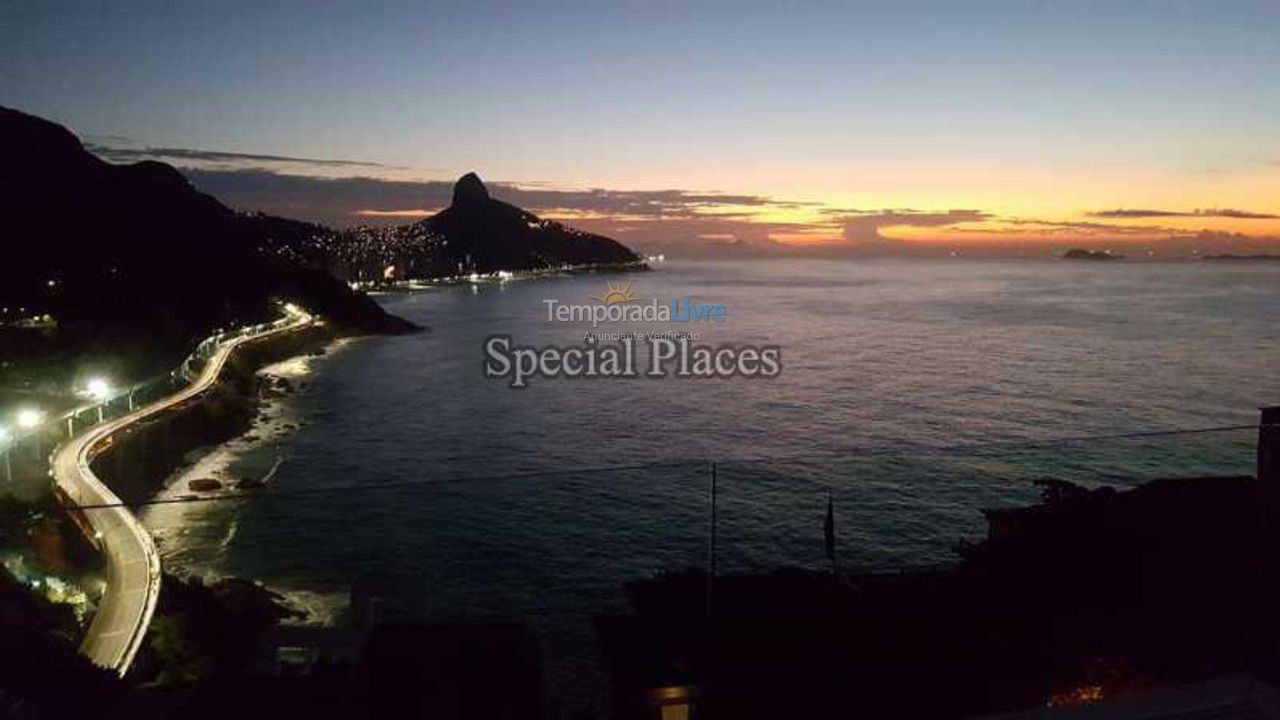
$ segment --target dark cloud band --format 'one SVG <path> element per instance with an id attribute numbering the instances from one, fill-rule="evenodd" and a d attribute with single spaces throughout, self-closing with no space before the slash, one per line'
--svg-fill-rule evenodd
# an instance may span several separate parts
<path id="1" fill-rule="evenodd" d="M 1280 215 L 1264 213 L 1249 212 L 1235 209 L 1198 209 L 1189 212 L 1152 209 L 1127 209 L 1120 208 L 1087 213 L 1091 217 L 1110 219 L 1134 219 L 1168 217 L 1198 217 L 1252 219 L 1280 219 Z"/>
<path id="2" fill-rule="evenodd" d="M 91 143 L 86 143 L 85 148 L 111 162 L 132 162 L 142 160 L 162 160 L 179 161 L 212 162 L 243 162 L 296 163 L 327 167 L 355 167 L 388 168 L 392 166 L 369 162 L 337 159 L 321 159 L 259 154 L 213 151 L 182 148 L 153 147 L 133 148 Z"/>

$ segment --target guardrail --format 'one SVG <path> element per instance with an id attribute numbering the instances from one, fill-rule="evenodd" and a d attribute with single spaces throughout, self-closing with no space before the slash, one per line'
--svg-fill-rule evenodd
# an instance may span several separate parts
<path id="1" fill-rule="evenodd" d="M 33 439 L 38 440 L 54 425 L 66 425 L 66 439 L 124 413 L 133 412 L 136 408 L 177 390 L 195 381 L 204 365 L 223 343 L 248 336 L 270 332 L 285 327 L 305 313 L 295 307 L 283 317 L 271 322 L 247 326 L 230 331 L 216 333 L 202 340 L 177 368 L 167 373 L 124 387 L 112 389 L 94 401 L 68 410 L 50 418 L 42 418 L 37 425 L 0 431 L 0 451 L 8 462 L 8 453 L 20 445 Z"/>
<path id="2" fill-rule="evenodd" d="M 111 490 L 94 475 L 90 466 L 96 447 L 119 431 L 140 420 L 198 395 L 214 383 L 231 351 L 241 343 L 263 338 L 286 329 L 298 329 L 311 323 L 313 317 L 289 305 L 286 316 L 274 322 L 246 327 L 205 338 L 179 368 L 160 381 L 153 381 L 117 393 L 88 409 L 98 409 L 99 420 L 77 435 L 75 431 L 74 414 L 64 414 L 71 437 L 50 456 L 51 471 L 59 497 L 73 511 L 87 506 L 100 508 L 80 526 L 92 531 L 92 540 L 107 555 L 109 584 L 80 649 L 95 663 L 125 675 L 144 638 L 158 598 L 161 574 L 159 556 L 151 535 Z M 163 383 L 176 381 L 178 377 L 189 378 L 186 386 L 175 393 L 165 395 L 138 409 L 133 409 L 139 387 L 164 387 Z M 143 587 L 121 588 L 122 579 L 129 573 L 128 566 L 138 562 L 145 563 L 146 581 L 134 580 Z M 102 408 L 128 394 L 130 412 L 107 420 Z M 141 592 L 141 607 L 130 609 L 134 601 L 126 596 Z M 200 362 L 200 370 L 193 373 L 194 362 Z M 116 535 L 121 528 L 127 532 L 122 536 Z"/>

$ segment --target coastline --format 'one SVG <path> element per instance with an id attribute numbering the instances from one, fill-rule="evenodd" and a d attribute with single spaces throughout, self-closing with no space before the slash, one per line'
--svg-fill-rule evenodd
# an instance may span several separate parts
<path id="1" fill-rule="evenodd" d="M 653 270 L 649 259 L 639 259 L 632 262 L 610 263 L 589 263 L 519 271 L 500 271 L 491 273 L 421 278 L 409 278 L 388 282 L 372 281 L 347 283 L 354 290 L 362 290 L 372 297 L 400 293 L 407 293 L 469 283 L 507 282 L 602 272 L 645 272 Z"/>
<path id="2" fill-rule="evenodd" d="M 580 699 L 573 688 L 588 686 L 602 686 L 607 680 L 600 668 L 605 667 L 605 661 L 596 659 L 595 655 L 578 649 L 595 643 L 596 637 L 591 632 L 591 613 L 596 611 L 596 596 L 584 594 L 577 590 L 564 594 L 568 597 L 553 597 L 552 601 L 540 606 L 537 593 L 548 593 L 549 584 L 541 586 L 522 582 L 503 586 L 498 583 L 505 578 L 500 574 L 478 575 L 480 579 L 477 584 L 485 583 L 498 590 L 491 594 L 500 600 L 485 610 L 494 609 L 493 615 L 501 617 L 504 612 L 512 616 L 526 617 L 531 616 L 538 618 L 538 624 L 534 626 L 541 637 L 552 638 L 548 654 L 548 676 L 553 678 L 550 683 L 559 697 L 571 697 L 567 702 L 588 705 L 594 701 Z M 404 343 L 406 351 L 413 345 L 413 350 L 403 356 L 425 371 L 427 362 L 438 358 L 425 354 L 428 349 L 437 350 L 443 356 L 453 344 L 454 333 L 461 329 L 470 333 L 474 328 L 473 323 L 463 321 L 473 320 L 469 315 L 441 322 L 438 336 L 430 343 Z M 849 532 L 848 528 L 858 528 L 856 537 L 866 537 L 858 544 L 869 548 L 880 555 L 900 555 L 900 548 L 896 546 L 887 548 L 876 545 L 877 539 L 870 533 L 884 529 L 884 525 L 866 521 L 865 517 L 850 513 L 851 507 L 843 502 L 839 507 L 840 516 L 839 521 L 842 535 Z M 261 423 L 249 433 L 260 435 L 255 441 L 242 442 L 242 437 L 227 443 L 211 447 L 200 459 L 223 451 L 240 456 L 254 452 L 255 448 L 267 455 L 272 454 L 269 448 L 281 441 L 273 432 L 258 430 L 265 425 Z M 297 543 L 294 548 L 279 549 L 267 544 L 261 545 L 263 552 L 273 551 L 294 554 L 293 560 L 299 564 L 304 563 L 313 556 L 326 561 L 328 556 L 321 550 L 321 544 Z M 433 592 L 440 591 L 440 600 L 427 611 L 437 611 L 435 615 L 425 615 L 431 620 L 439 619 L 444 615 L 435 609 L 451 607 L 463 608 L 472 606 L 453 600 L 465 596 L 466 589 L 433 586 Z M 312 406 L 304 401 L 307 389 L 303 388 L 300 394 L 294 394 L 282 399 L 263 398 L 261 407 L 266 414 L 273 417 L 265 424 L 270 425 L 277 421 L 275 417 L 284 411 L 275 409 L 277 401 L 294 405 L 297 410 Z M 248 578 L 261 577 L 272 590 L 280 591 L 296 604 L 314 615 L 315 611 L 301 591 L 272 582 L 272 578 L 253 574 L 242 570 L 238 576 Z M 236 526 L 229 519 L 224 526 L 225 534 L 215 535 L 216 542 L 242 546 L 250 534 L 251 522 L 245 521 L 238 526 L 245 531 L 243 537 L 231 529 Z M 310 358 L 301 358 L 313 373 L 325 370 L 332 370 L 330 386 L 359 387 L 347 383 L 348 377 L 341 372 L 338 364 L 326 367 Z M 816 508 L 811 517 L 805 517 L 799 526 L 800 531 L 789 533 L 791 537 L 805 538 L 817 535 L 822 508 Z M 418 304 L 414 301 L 406 304 L 406 310 L 411 303 L 414 312 L 424 316 L 428 313 L 439 315 L 443 314 L 442 309 L 449 306 L 444 302 Z M 418 293 L 424 299 L 434 295 L 441 302 L 456 294 L 468 297 L 472 294 L 470 288 L 456 287 L 455 293 Z M 301 523 L 297 533 L 307 532 L 313 543 L 323 536 L 324 530 Z M 940 518 L 946 519 L 953 514 L 953 508 L 942 507 L 935 514 L 923 516 L 932 522 Z M 232 513 L 242 513 L 244 517 L 253 517 L 254 509 L 239 506 L 240 501 L 234 501 L 231 508 Z M 389 363 L 375 368 L 368 375 L 383 377 L 390 375 L 389 368 L 395 366 Z M 653 284 L 658 288 L 654 292 L 663 293 L 659 282 L 664 279 L 656 273 L 653 277 L 641 278 L 646 285 Z M 636 564 L 628 567 L 632 577 L 641 576 L 649 571 L 647 566 Z M 396 402 L 399 395 L 381 395 L 380 404 L 387 405 Z M 272 456 L 262 464 L 262 472 L 267 472 L 279 458 Z M 412 559 L 395 558 L 406 564 L 410 571 L 418 572 L 421 566 L 414 566 Z M 517 290 L 531 293 L 535 296 L 543 292 L 531 284 Z M 229 472 L 235 472 L 228 463 L 234 463 L 236 458 L 226 457 L 222 466 Z M 279 468 L 282 473 L 290 470 L 291 462 L 287 457 Z M 481 295 L 486 295 L 486 290 L 498 290 L 497 283 L 487 286 L 481 286 Z M 176 473 L 166 484 L 172 486 L 174 482 L 181 482 L 182 473 Z M 500 529 L 490 536 L 503 541 L 512 536 L 503 536 Z M 429 371 L 432 376 L 442 375 L 441 367 L 433 366 Z M 497 510 L 506 510 L 505 500 L 494 501 Z M 589 278 L 580 278 L 576 281 L 566 280 L 562 282 L 576 282 L 590 284 L 594 281 Z M 269 373 L 276 368 L 269 366 L 259 369 L 258 374 Z M 273 515 L 278 520 L 289 514 L 287 506 L 283 506 L 286 512 Z M 463 566 L 455 564 L 444 568 L 446 573 Z M 314 617 L 304 622 L 309 624 L 320 622 L 320 618 Z M 481 514 L 493 511 L 489 506 L 482 506 Z M 545 500 L 537 499 L 537 507 L 546 507 Z M 343 539 L 333 546 L 341 551 Z M 200 506 L 214 506 L 220 503 L 199 503 Z M 189 472 L 188 479 L 195 479 L 200 476 Z M 862 528 L 870 529 L 866 536 L 861 536 Z M 360 396 L 366 396 L 365 388 L 360 386 Z M 675 282 L 684 283 L 684 279 L 673 273 L 677 278 Z M 322 602 L 335 601 L 336 598 L 322 598 Z M 269 506 L 270 502 L 261 502 L 259 508 Z M 807 547 L 820 547 L 820 543 L 810 543 Z M 942 498 L 943 506 L 953 498 Z M 546 556 L 542 555 L 535 558 L 541 563 Z M 620 586 L 608 585 L 608 592 Z M 495 297 L 501 297 L 500 293 L 489 293 Z M 164 548 L 162 552 L 169 553 L 171 548 Z M 482 313 L 479 317 L 489 317 L 488 313 Z M 519 539 L 527 539 L 527 535 L 519 535 Z M 849 550 L 853 550 L 854 543 L 849 543 Z M 575 539 L 582 540 L 582 535 L 578 534 Z M 357 365 L 353 362 L 339 365 Z M 975 523 L 979 516 L 974 512 Z M 904 497 L 900 499 L 904 502 L 910 497 Z M 950 553 L 949 547 L 942 550 Z M 388 307 L 395 307 L 388 301 Z M 342 412 L 347 412 L 347 408 L 343 407 Z M 472 303 L 478 307 L 482 303 Z M 783 472 L 791 468 L 783 467 Z M 489 310 L 487 302 L 484 309 Z M 459 406 L 450 406 L 455 410 Z M 724 567 L 730 567 L 727 561 Z M 289 477 L 283 474 L 282 479 Z M 453 546 L 450 550 L 459 549 Z M 300 549 L 302 555 L 297 554 Z M 452 591 L 453 595 L 446 594 Z"/>
<path id="3" fill-rule="evenodd" d="M 330 339 L 317 349 L 263 365 L 253 372 L 257 389 L 252 404 L 251 421 L 243 431 L 222 442 L 193 449 L 186 454 L 182 463 L 166 476 L 154 495 L 154 500 L 169 501 L 147 506 L 139 518 L 154 537 L 166 570 L 178 575 L 201 578 L 206 584 L 233 578 L 248 579 L 284 597 L 290 609 L 303 611 L 305 618 L 286 620 L 281 624 L 332 627 L 340 621 L 350 601 L 346 593 L 322 593 L 307 588 L 295 587 L 267 578 L 245 578 L 225 567 L 226 553 L 237 533 L 240 511 L 254 499 L 242 497 L 246 490 L 237 488 L 238 481 L 250 479 L 256 489 L 268 486 L 288 461 L 287 449 L 279 446 L 307 423 L 296 407 L 299 394 L 305 393 L 319 363 L 355 344 L 362 336 L 343 336 Z M 207 491 L 192 490 L 191 481 L 215 479 L 222 487 Z M 220 495 L 236 495 L 224 501 L 215 500 Z M 181 502 L 181 499 L 200 498 L 200 502 Z"/>

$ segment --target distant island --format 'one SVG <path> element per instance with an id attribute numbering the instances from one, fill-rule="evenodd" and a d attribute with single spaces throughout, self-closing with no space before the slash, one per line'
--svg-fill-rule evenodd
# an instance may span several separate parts
<path id="1" fill-rule="evenodd" d="M 268 245 L 270 252 L 351 282 L 376 284 L 389 282 L 564 269 L 645 269 L 644 259 L 620 243 L 606 237 L 573 229 L 491 197 L 479 176 L 473 172 L 463 176 L 455 183 L 451 205 L 430 217 L 414 223 L 391 228 L 363 227 L 304 236 L 284 234 Z"/>
<path id="2" fill-rule="evenodd" d="M 1066 251 L 1062 256 L 1063 259 L 1072 260 L 1086 260 L 1099 261 L 1122 260 L 1126 257 L 1121 254 L 1108 251 L 1092 251 L 1081 248 L 1073 248 Z"/>

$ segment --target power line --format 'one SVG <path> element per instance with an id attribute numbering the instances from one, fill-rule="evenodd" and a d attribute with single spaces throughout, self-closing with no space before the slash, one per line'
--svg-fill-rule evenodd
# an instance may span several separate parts
<path id="1" fill-rule="evenodd" d="M 525 480 L 544 477 L 650 470 L 665 467 L 686 467 L 705 470 L 712 464 L 708 459 L 679 459 L 663 461 L 536 470 L 526 472 L 392 481 L 354 485 L 342 485 L 263 492 L 259 490 L 224 493 L 207 496 L 187 496 L 172 498 L 154 498 L 143 501 L 64 506 L 69 509 L 84 510 L 228 501 L 255 498 L 286 498 L 372 491 L 417 486 Z M 799 454 L 732 458 L 714 461 L 722 465 L 789 462 L 847 457 L 882 457 L 898 455 L 932 456 L 998 449 L 1046 448 L 1084 442 L 1175 436 L 1280 427 L 1280 424 L 1253 424 L 1184 429 L 1143 431 L 1125 433 L 986 443 L 974 443 L 942 447 L 848 448 Z"/>

